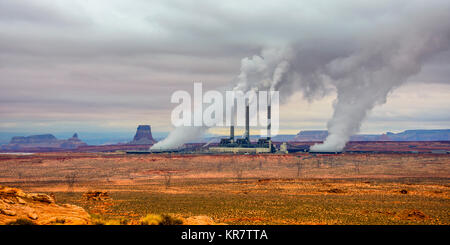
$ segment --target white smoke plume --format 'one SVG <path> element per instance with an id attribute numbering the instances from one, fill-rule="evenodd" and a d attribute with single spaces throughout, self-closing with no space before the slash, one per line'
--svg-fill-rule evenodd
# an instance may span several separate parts
<path id="1" fill-rule="evenodd" d="M 305 23 L 299 23 L 298 33 L 282 37 L 275 45 L 266 45 L 258 55 L 242 59 L 240 73 L 233 82 L 235 90 L 279 90 L 281 103 L 285 102 L 295 91 L 301 91 L 304 97 L 309 101 L 322 98 L 334 89 L 338 95 L 333 104 L 334 114 L 327 124 L 329 135 L 325 142 L 312 147 L 312 151 L 341 151 L 351 136 L 359 132 L 362 124 L 370 111 L 376 106 L 386 103 L 389 94 L 396 88 L 407 82 L 408 78 L 420 72 L 422 66 L 433 56 L 450 49 L 450 1 L 437 1 L 382 1 L 365 5 L 354 1 L 355 8 L 343 8 L 321 20 L 315 19 L 313 15 L 305 17 Z M 173 145 L 177 145 L 190 138 L 181 135 L 192 135 L 185 129 L 176 129 L 168 138 Z M 328 9 L 324 10 L 319 7 L 316 12 L 328 13 Z M 348 15 L 348 9 L 361 15 Z M 347 16 L 353 16 L 354 20 Z"/>
<path id="2" fill-rule="evenodd" d="M 205 127 L 181 126 L 176 128 L 163 140 L 158 142 L 149 149 L 154 150 L 160 150 L 175 149 L 181 147 L 186 143 L 201 139 L 204 133 L 208 129 Z"/>
<path id="3" fill-rule="evenodd" d="M 235 91 L 244 91 L 264 89 L 267 90 L 271 88 L 274 89 L 276 85 L 280 82 L 289 65 L 285 57 L 289 57 L 289 53 L 284 49 L 268 49 L 264 51 L 264 59 L 259 56 L 254 56 L 252 59 L 244 58 L 242 62 L 241 74 L 237 77 L 238 81 L 233 89 Z M 163 140 L 157 143 L 150 148 L 152 150 L 160 150 L 175 149 L 184 145 L 184 144 L 201 138 L 208 129 L 208 127 L 184 126 L 177 127 Z M 271 72 L 269 67 L 275 66 L 275 72 Z M 273 63 L 267 64 L 267 61 L 273 61 Z M 248 76 L 250 79 L 246 80 Z"/>
<path id="4" fill-rule="evenodd" d="M 279 48 L 267 48 L 263 50 L 260 56 L 256 55 L 250 58 L 244 58 L 241 62 L 241 72 L 238 76 L 234 90 L 240 90 L 246 92 L 250 90 L 273 90 L 277 89 L 277 85 L 282 81 L 283 77 L 290 66 L 290 61 L 292 58 L 292 50 L 287 46 Z"/>
<path id="5" fill-rule="evenodd" d="M 321 97 L 327 94 L 330 85 L 336 89 L 337 97 L 334 103 L 334 111 L 333 116 L 328 123 L 329 136 L 323 144 L 314 145 L 311 149 L 315 151 L 341 151 L 351 136 L 359 132 L 362 123 L 370 111 L 377 105 L 385 103 L 390 92 L 407 81 L 409 77 L 418 73 L 427 59 L 434 55 L 450 48 L 450 12 L 449 3 L 441 3 L 430 9 L 412 9 L 392 20 L 371 26 L 369 30 L 357 36 L 357 33 L 325 42 L 331 46 L 320 48 L 321 43 L 316 44 L 293 41 L 289 46 L 282 48 L 268 48 L 263 50 L 261 55 L 248 58 L 242 60 L 241 73 L 238 77 L 237 86 L 244 90 L 257 88 L 262 89 L 274 88 L 280 90 L 280 97 L 285 99 L 295 91 L 302 91 L 304 96 L 310 101 Z M 345 45 L 345 41 L 352 45 Z"/>

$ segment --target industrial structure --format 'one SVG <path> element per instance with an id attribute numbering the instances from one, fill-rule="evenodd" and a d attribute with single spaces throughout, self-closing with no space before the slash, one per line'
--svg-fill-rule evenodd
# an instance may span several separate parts
<path id="1" fill-rule="evenodd" d="M 218 145 L 212 146 L 205 151 L 194 146 L 188 147 L 186 145 L 182 147 L 174 149 L 150 149 L 147 151 L 127 151 L 127 153 L 132 154 L 168 153 L 191 153 L 195 152 L 204 154 L 213 153 L 249 154 L 272 153 L 288 153 L 288 145 L 285 143 L 281 144 L 278 150 L 276 145 L 272 142 L 271 135 L 271 105 L 270 100 L 267 106 L 267 137 L 263 138 L 259 138 L 257 142 L 252 143 L 250 139 L 250 110 L 248 102 L 245 108 L 245 131 L 242 137 L 236 139 L 235 132 L 234 119 L 231 120 L 230 131 L 229 137 L 221 139 Z M 302 151 L 304 152 L 309 150 L 309 146 L 308 149 L 303 148 L 294 150 L 295 152 Z"/>
<path id="2" fill-rule="evenodd" d="M 246 105 L 245 118 L 245 131 L 243 137 L 235 140 L 234 131 L 234 122 L 232 121 L 230 128 L 230 137 L 222 139 L 217 147 L 210 147 L 209 150 L 210 152 L 223 153 L 271 153 L 276 152 L 276 146 L 272 143 L 270 131 L 271 131 L 271 106 L 269 102 L 267 109 L 267 117 L 268 121 L 267 130 L 267 138 L 263 138 L 259 139 L 257 143 L 252 143 L 250 140 L 250 131 L 249 120 L 250 122 L 249 113 L 249 104 Z"/>

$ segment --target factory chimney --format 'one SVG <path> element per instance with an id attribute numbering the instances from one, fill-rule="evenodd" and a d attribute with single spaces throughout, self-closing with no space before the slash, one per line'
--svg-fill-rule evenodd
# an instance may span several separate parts
<path id="1" fill-rule="evenodd" d="M 233 143 L 234 139 L 234 125 L 231 125 L 230 128 L 230 139 Z"/>
<path id="2" fill-rule="evenodd" d="M 271 101 L 270 92 L 268 95 L 268 99 L 267 116 L 268 123 L 267 128 L 267 140 L 270 140 L 271 138 Z"/>
<path id="3" fill-rule="evenodd" d="M 230 142 L 233 143 L 234 141 L 234 127 L 235 123 L 234 116 L 235 112 L 235 108 L 233 105 L 231 113 L 231 118 L 230 133 Z"/>
<path id="4" fill-rule="evenodd" d="M 249 130 L 250 132 L 249 125 L 249 104 L 247 104 L 246 107 L 246 113 L 245 117 L 246 115 L 245 121 L 246 119 L 245 124 L 245 131 L 244 138 L 248 140 L 249 143 L 250 141 L 250 134 Z"/>

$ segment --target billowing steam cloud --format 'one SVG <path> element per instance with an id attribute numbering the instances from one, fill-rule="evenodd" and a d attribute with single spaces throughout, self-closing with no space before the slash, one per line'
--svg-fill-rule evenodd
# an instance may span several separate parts
<path id="1" fill-rule="evenodd" d="M 286 98 L 294 91 L 302 91 L 304 95 L 309 101 L 327 94 L 330 85 L 336 89 L 337 97 L 334 103 L 334 113 L 328 124 L 329 136 L 323 144 L 317 144 L 312 147 L 312 151 L 341 151 L 351 136 L 359 131 L 362 123 L 370 111 L 377 105 L 385 103 L 388 95 L 391 91 L 405 82 L 411 76 L 419 72 L 422 66 L 430 56 L 449 49 L 450 45 L 450 15 L 448 4 L 424 12 L 417 9 L 407 13 L 390 22 L 373 26 L 361 36 L 352 35 L 334 40 L 327 42 L 331 46 L 320 48 L 321 43 L 314 45 L 297 42 L 285 48 L 271 48 L 263 50 L 260 56 L 243 59 L 241 69 L 241 73 L 238 77 L 238 87 L 245 90 L 254 88 L 263 89 L 275 88 L 281 91 L 280 96 Z M 341 46 L 342 41 L 347 42 L 352 46 Z"/>
<path id="2" fill-rule="evenodd" d="M 450 48 L 450 1 L 412 1 L 403 6 L 391 6 L 391 10 L 380 16 L 358 19 L 360 23 L 349 23 L 340 20 L 346 16 L 338 16 L 329 21 L 329 25 L 320 23 L 324 29 L 312 31 L 306 28 L 304 33 L 284 41 L 284 45 L 264 48 L 259 55 L 243 59 L 241 63 L 241 71 L 234 82 L 236 90 L 265 90 L 274 89 L 280 91 L 281 103 L 296 91 L 300 91 L 309 102 L 321 98 L 334 89 L 337 93 L 337 97 L 334 102 L 334 113 L 328 124 L 329 135 L 325 142 L 311 147 L 315 151 L 341 151 L 351 136 L 357 133 L 368 114 L 375 106 L 385 103 L 390 92 L 404 83 L 413 75 L 418 73 L 425 62 L 432 56 Z M 173 138 L 178 134 L 176 129 L 169 137 L 176 142 L 182 142 L 185 138 Z M 367 14 L 371 10 L 366 8 Z"/>
<path id="3" fill-rule="evenodd" d="M 204 127 L 195 127 L 181 126 L 176 128 L 175 129 L 175 130 L 170 133 L 169 136 L 164 139 L 165 140 L 160 141 L 151 147 L 152 150 L 158 150 L 175 149 L 179 147 L 183 146 L 184 143 L 190 142 L 201 138 L 206 130 L 208 129 Z"/>

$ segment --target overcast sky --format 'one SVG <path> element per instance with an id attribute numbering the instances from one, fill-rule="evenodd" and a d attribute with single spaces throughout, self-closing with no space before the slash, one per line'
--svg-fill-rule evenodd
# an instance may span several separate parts
<path id="1" fill-rule="evenodd" d="M 170 94 L 179 89 L 192 91 L 194 82 L 203 82 L 206 90 L 229 87 L 240 71 L 241 59 L 260 53 L 262 48 L 294 42 L 312 45 L 318 50 L 326 49 L 329 40 L 343 40 L 350 43 L 355 33 L 367 31 L 367 27 L 390 19 L 411 6 L 419 7 L 423 3 L 423 11 L 427 12 L 427 5 L 438 5 L 447 1 L 363 1 L 359 0 L 347 1 L 236 1 L 179 1 L 73 0 L 0 0 L 0 132 L 128 131 L 140 124 L 151 124 L 154 131 L 167 131 L 171 129 L 170 114 L 175 105 L 170 103 Z M 446 51 L 429 59 L 420 72 L 389 96 L 386 104 L 376 107 L 362 127 L 364 134 L 420 128 L 450 128 L 450 52 Z M 332 104 L 336 94 L 331 90 L 324 98 L 309 103 L 297 92 L 281 108 L 280 117 L 281 133 L 295 133 L 304 129 L 325 129 L 327 121 L 332 115 Z M 212 128 L 213 134 L 221 131 Z"/>

